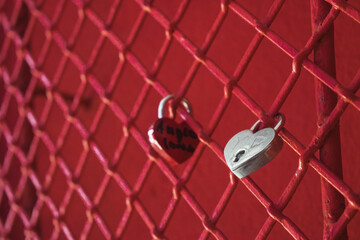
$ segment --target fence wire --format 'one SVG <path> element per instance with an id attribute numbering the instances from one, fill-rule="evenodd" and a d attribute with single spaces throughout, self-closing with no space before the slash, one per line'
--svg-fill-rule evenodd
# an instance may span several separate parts
<path id="1" fill-rule="evenodd" d="M 140 10 L 132 25 L 127 25 L 128 37 L 123 41 L 111 26 L 126 1 L 117 0 L 109 1 L 109 14 L 101 17 L 89 6 L 91 2 L 78 0 L 53 2 L 29 0 L 0 1 L 1 41 L 0 63 L 1 87 L 0 129 L 1 139 L 0 201 L 1 207 L 0 233 L 3 238 L 25 237 L 31 239 L 43 238 L 39 226 L 42 218 L 48 216 L 51 220 L 50 238 L 54 239 L 63 238 L 72 239 L 98 236 L 108 239 L 124 237 L 131 218 L 140 217 L 152 238 L 157 239 L 167 238 L 166 232 L 180 204 L 187 204 L 202 224 L 202 230 L 198 239 L 227 239 L 226 235 L 217 224 L 229 203 L 238 184 L 243 184 L 266 210 L 267 218 L 257 234 L 257 239 L 266 238 L 277 222 L 295 239 L 308 239 L 303 230 L 283 211 L 292 198 L 310 167 L 323 179 L 337 190 L 346 199 L 346 207 L 339 219 L 329 230 L 329 237 L 333 238 L 342 232 L 360 208 L 359 192 L 352 189 L 331 171 L 316 157 L 316 153 L 339 120 L 348 104 L 360 111 L 360 98 L 355 95 L 360 86 L 360 69 L 349 85 L 345 86 L 319 68 L 309 57 L 317 43 L 327 32 L 339 14 L 344 14 L 353 21 L 360 24 L 360 11 L 345 1 L 339 0 L 326 0 L 332 7 L 322 24 L 310 37 L 303 48 L 297 50 L 269 27 L 286 0 L 274 0 L 263 22 L 237 2 L 221 0 L 220 10 L 200 47 L 177 27 L 189 7 L 190 0 L 182 0 L 171 20 L 150 1 L 133 0 Z M 240 180 L 230 173 L 227 185 L 211 214 L 207 213 L 186 184 L 203 152 L 210 149 L 224 165 L 223 148 L 212 136 L 232 98 L 236 98 L 267 126 L 275 123 L 273 118 L 286 101 L 299 77 L 301 69 L 305 69 L 339 96 L 339 100 L 329 116 L 317 130 L 309 144 L 305 145 L 284 127 L 279 134 L 286 144 L 299 155 L 298 167 L 278 199 L 270 199 L 251 177 Z M 175 41 L 193 57 L 193 61 L 178 89 L 172 106 L 176 107 L 189 90 L 200 67 L 206 68 L 223 86 L 224 94 L 219 102 L 207 128 L 179 107 L 178 112 L 197 133 L 201 141 L 193 157 L 180 175 L 150 147 L 145 131 L 139 128 L 136 122 L 151 91 L 162 97 L 172 94 L 158 79 L 157 75 L 168 53 L 171 41 Z M 264 110 L 238 83 L 264 38 L 268 40 L 292 59 L 292 69 L 268 111 Z M 231 77 L 206 54 L 230 13 L 243 20 L 254 29 L 255 33 Z M 157 222 L 151 214 L 140 197 L 154 164 L 159 168 L 170 185 L 166 191 L 171 191 L 171 199 Z M 142 28 L 149 17 L 160 25 L 165 35 L 153 62 L 141 62 L 131 47 Z M 125 109 L 115 99 L 114 90 L 120 75 L 124 73 L 127 65 L 131 65 L 141 77 L 144 85 L 133 99 L 134 103 L 132 109 Z M 139 175 L 132 186 L 118 168 L 130 143 L 136 145 L 145 159 Z M 111 224 L 103 218 L 99 203 L 108 197 L 106 189 L 112 184 L 116 184 L 120 192 L 113 195 L 123 195 L 126 203 L 122 213 Z M 101 134 L 100 122 L 110 116 L 120 123 L 113 127 L 120 135 L 110 137 L 114 140 L 113 146 L 105 146 L 97 140 L 97 134 Z M 112 65 L 106 78 L 99 76 L 95 66 L 97 61 L 102 61 L 102 53 L 110 41 L 115 48 L 115 62 L 105 62 Z M 88 41 L 94 46 L 85 54 L 79 55 L 74 49 L 84 27 L 90 23 L 99 35 L 89 36 Z M 64 70 L 70 66 L 79 74 L 80 80 L 71 94 L 62 92 Z M 90 162 L 90 158 L 94 168 L 103 168 L 92 188 L 88 189 L 80 179 Z M 76 163 L 69 163 L 62 149 L 77 146 L 66 146 L 68 138 L 79 138 L 80 145 Z M 59 56 L 52 77 L 44 69 L 54 43 Z M 41 28 L 44 40 L 35 52 L 28 45 L 35 28 Z M 81 117 L 79 106 L 86 105 L 95 100 L 98 107 L 89 119 Z M 77 17 L 71 32 L 63 31 L 60 26 L 62 20 L 72 14 Z M 36 164 L 36 154 L 40 151 L 45 152 L 50 156 L 46 167 Z M 60 175 L 63 183 L 54 190 L 63 193 L 63 199 L 55 199 L 51 186 Z M 63 118 L 55 121 L 51 116 L 56 105 Z M 57 135 L 47 131 L 48 124 L 57 125 Z M 71 228 L 72 221 L 82 221 L 83 225 L 78 229 Z M 51 6 L 53 10 L 51 17 L 44 13 L 45 6 Z M 43 110 L 37 113 L 34 104 L 42 104 Z M 79 214 L 69 218 L 71 210 Z M 93 95 L 87 93 L 89 88 L 94 90 Z M 68 6 L 70 2 L 74 7 L 71 11 Z"/>

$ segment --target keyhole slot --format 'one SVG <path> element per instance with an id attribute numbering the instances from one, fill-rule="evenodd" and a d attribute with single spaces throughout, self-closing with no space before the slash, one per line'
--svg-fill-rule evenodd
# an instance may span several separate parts
<path id="1" fill-rule="evenodd" d="M 239 151 L 236 155 L 235 160 L 234 158 L 233 162 L 238 162 L 241 157 L 245 154 L 245 150 L 243 149 Z"/>

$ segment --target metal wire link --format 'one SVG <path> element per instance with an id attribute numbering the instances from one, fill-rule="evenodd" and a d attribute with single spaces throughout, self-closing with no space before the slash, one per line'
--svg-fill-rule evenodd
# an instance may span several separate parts
<path id="1" fill-rule="evenodd" d="M 344 229 L 360 208 L 359 194 L 337 177 L 314 155 L 324 141 L 326 134 L 340 118 L 344 110 L 349 104 L 360 112 L 360 100 L 355 94 L 360 85 L 360 70 L 356 74 L 349 87 L 345 87 L 332 77 L 326 74 L 308 58 L 315 45 L 335 20 L 339 13 L 343 13 L 353 21 L 360 23 L 360 12 L 344 0 L 325 0 L 333 6 L 321 27 L 309 38 L 307 43 L 299 52 L 269 27 L 285 1 L 275 0 L 263 21 L 259 20 L 235 1 L 221 1 L 221 10 L 200 48 L 176 26 L 188 8 L 189 0 L 182 0 L 172 22 L 149 1 L 135 0 L 136 5 L 141 9 L 126 41 L 120 39 L 109 27 L 121 6 L 122 1 L 114 0 L 106 20 L 99 17 L 88 5 L 87 1 L 72 0 L 78 17 L 73 30 L 68 39 L 54 26 L 59 23 L 67 1 L 63 0 L 57 1 L 51 20 L 39 7 L 45 1 L 26 0 L 0 1 L 0 24 L 4 34 L 0 51 L 0 72 L 3 95 L 0 110 L 0 133 L 6 145 L 0 172 L 0 202 L 8 201 L 9 211 L 0 219 L 0 235 L 8 239 L 17 221 L 19 221 L 25 236 L 31 239 L 42 239 L 37 227 L 41 220 L 40 211 L 45 207 L 50 211 L 54 226 L 50 237 L 54 240 L 63 236 L 69 239 L 89 237 L 91 229 L 96 225 L 105 239 L 122 238 L 133 213 L 137 213 L 145 224 L 154 239 L 166 238 L 165 232 L 182 198 L 199 219 L 203 228 L 199 239 L 206 239 L 211 235 L 217 239 L 226 239 L 225 235 L 217 224 L 230 200 L 239 181 L 232 176 L 213 212 L 208 214 L 184 183 L 190 177 L 201 153 L 206 149 L 210 150 L 224 163 L 223 150 L 212 135 L 232 97 L 236 98 L 264 123 L 275 123 L 271 117 L 283 106 L 298 79 L 302 67 L 337 94 L 340 100 L 330 115 L 318 130 L 308 145 L 304 145 L 283 126 L 278 134 L 299 156 L 299 167 L 278 199 L 271 200 L 250 176 L 241 182 L 266 209 L 268 216 L 257 235 L 257 239 L 264 239 L 278 222 L 294 239 L 308 239 L 301 228 L 283 211 L 298 188 L 309 167 L 340 192 L 348 203 L 345 211 L 331 229 L 331 238 Z M 184 171 L 181 178 L 160 158 L 153 154 L 144 133 L 136 126 L 135 120 L 139 117 L 142 105 L 152 89 L 162 97 L 170 94 L 165 86 L 157 80 L 157 73 L 169 49 L 170 41 L 176 41 L 195 58 L 176 95 L 180 99 L 184 98 L 200 66 L 204 67 L 224 85 L 225 93 L 210 121 L 210 126 L 206 131 L 190 113 L 187 119 L 190 127 L 195 130 L 201 140 L 199 153 Z M 240 79 L 264 37 L 292 58 L 292 70 L 271 106 L 267 113 L 236 84 Z M 256 32 L 232 77 L 228 76 L 207 54 L 229 11 L 249 24 Z M 172 186 L 172 197 L 159 222 L 155 221 L 146 208 L 140 194 L 153 165 L 157 165 Z M 152 17 L 164 30 L 166 36 L 150 70 L 136 58 L 130 47 L 143 25 L 146 16 Z M 119 76 L 123 71 L 125 62 L 131 65 L 144 80 L 144 85 L 136 99 L 134 105 L 129 113 L 112 100 L 111 94 Z M 126 199 L 126 208 L 113 230 L 99 213 L 98 205 L 104 197 L 104 191 L 113 181 L 118 185 Z M 135 185 L 131 186 L 116 169 L 119 157 L 123 154 L 131 140 L 138 144 L 147 158 Z M 107 109 L 123 124 L 123 132 L 115 149 L 114 157 L 103 149 L 100 143 L 94 141 L 94 135 Z M 105 88 L 99 78 L 89 72 L 102 50 L 105 40 L 109 41 L 118 49 L 120 59 Z M 95 155 L 97 164 L 102 166 L 105 173 L 92 198 L 78 179 L 84 169 L 85 162 L 90 154 Z M 85 19 L 93 24 L 101 33 L 87 59 L 83 60 L 73 49 L 73 45 L 84 25 Z M 72 98 L 72 104 L 56 89 L 68 63 L 73 64 L 79 72 L 81 80 Z M 67 165 L 60 153 L 70 132 L 73 127 L 81 139 L 83 148 L 75 167 Z M 86 86 L 93 88 L 100 103 L 91 123 L 87 123 L 74 114 L 84 98 Z M 77 235 L 69 226 L 69 220 L 66 216 L 71 202 L 80 199 L 86 216 L 84 225 Z M 49 117 L 51 107 L 55 102 L 65 117 L 55 140 L 46 130 L 44 125 Z M 48 76 L 42 67 L 49 53 L 51 41 L 60 49 L 61 57 L 54 76 Z M 43 28 L 45 40 L 39 55 L 35 57 L 29 49 L 29 37 L 37 23 Z M 48 191 L 55 176 L 60 174 L 68 184 L 62 201 L 53 199 Z M 39 119 L 30 107 L 35 87 L 38 83 L 44 89 L 44 110 Z M 40 145 L 49 153 L 49 167 L 44 177 L 37 172 L 35 166 L 35 154 Z M 11 165 L 18 162 L 21 175 L 17 188 L 13 188 L 7 176 Z M 26 90 L 15 83 L 24 71 L 22 64 L 28 67 L 29 79 Z M 17 108 L 19 112 L 13 127 L 4 120 L 9 108 Z M 18 198 L 32 187 L 33 201 L 30 208 Z M 24 6 L 28 11 L 28 24 L 23 32 L 16 24 L 22 16 Z M 27 130 L 34 133 L 33 139 L 21 143 L 26 121 L 29 125 Z M 10 69 L 5 59 L 10 53 L 15 55 L 15 67 Z"/>

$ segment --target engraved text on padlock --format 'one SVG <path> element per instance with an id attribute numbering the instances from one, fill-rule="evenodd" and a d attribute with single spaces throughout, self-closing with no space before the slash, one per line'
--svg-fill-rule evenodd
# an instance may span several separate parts
<path id="1" fill-rule="evenodd" d="M 156 152 L 170 163 L 170 164 L 175 165 L 182 163 L 188 159 L 192 156 L 199 142 L 197 135 L 185 121 L 177 122 L 172 118 L 164 117 L 163 115 L 164 107 L 168 100 L 174 98 L 174 95 L 169 95 L 162 99 L 159 105 L 158 112 L 158 118 L 150 127 L 148 131 L 149 140 L 151 145 Z M 190 104 L 184 97 L 180 102 L 190 115 L 192 112 Z"/>

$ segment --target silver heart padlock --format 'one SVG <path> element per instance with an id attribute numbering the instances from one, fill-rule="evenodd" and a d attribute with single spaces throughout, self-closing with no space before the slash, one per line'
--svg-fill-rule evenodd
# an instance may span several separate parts
<path id="1" fill-rule="evenodd" d="M 283 124 L 283 118 L 281 114 L 276 115 L 278 122 L 274 128 L 265 128 L 254 133 L 255 130 L 261 122 L 259 119 L 249 130 L 244 130 L 238 133 L 231 138 L 226 145 L 224 150 L 224 154 L 226 162 L 231 171 L 238 177 L 241 178 L 245 177 L 259 169 L 275 158 L 275 157 L 281 150 L 283 143 L 280 137 L 278 137 L 277 132 Z"/>

